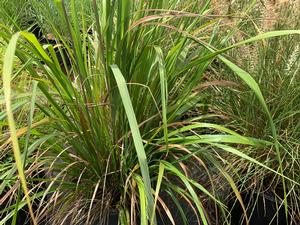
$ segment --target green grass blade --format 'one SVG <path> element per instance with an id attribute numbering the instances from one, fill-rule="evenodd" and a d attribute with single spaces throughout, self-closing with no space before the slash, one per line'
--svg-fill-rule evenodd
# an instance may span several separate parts
<path id="1" fill-rule="evenodd" d="M 134 111 L 125 80 L 122 74 L 117 65 L 110 65 L 111 69 L 114 75 L 120 94 L 126 113 L 129 123 L 135 147 L 139 162 L 143 179 L 143 182 L 145 182 L 145 194 L 147 197 L 147 201 L 148 205 L 147 206 L 149 219 L 151 217 L 153 209 L 154 202 L 151 190 L 151 185 L 148 166 L 147 159 L 142 140 L 140 132 L 138 126 Z"/>
<path id="2" fill-rule="evenodd" d="M 189 63 L 185 68 L 178 72 L 178 74 L 182 74 L 184 73 L 193 67 L 198 65 L 201 63 L 211 59 L 225 52 L 234 48 L 239 47 L 243 45 L 248 44 L 262 40 L 275 37 L 290 35 L 300 35 L 300 30 L 283 30 L 281 31 L 272 31 L 261 34 L 243 41 L 239 42 L 235 44 L 219 50 L 213 50 L 206 44 L 195 39 L 194 40 L 208 49 L 213 53 L 209 54 L 206 54 L 204 57 L 198 58 Z"/>
<path id="3" fill-rule="evenodd" d="M 184 137 L 172 138 L 169 139 L 169 143 L 176 144 L 180 143 L 185 146 L 196 144 L 207 143 L 205 144 L 216 143 L 226 143 L 239 144 L 257 146 L 265 146 L 260 142 L 254 142 L 257 140 L 253 139 L 246 139 L 244 138 L 242 139 L 238 137 L 231 135 L 217 135 L 211 134 L 213 135 L 207 134 L 204 135 L 193 135 Z"/>
<path id="4" fill-rule="evenodd" d="M 20 35 L 19 33 L 16 33 L 11 39 L 5 53 L 4 59 L 3 70 L 3 85 L 6 104 L 7 116 L 10 131 L 10 135 L 12 139 L 13 152 L 17 167 L 21 182 L 28 206 L 31 217 L 34 225 L 37 225 L 33 212 L 31 205 L 30 198 L 27 187 L 24 172 L 19 145 L 17 136 L 16 132 L 16 128 L 13 114 L 11 104 L 11 83 L 13 63 L 17 42 Z"/>
<path id="5" fill-rule="evenodd" d="M 292 179 L 277 171 L 267 166 L 260 162 L 237 149 L 227 145 L 216 143 L 212 143 L 210 144 L 216 146 L 225 151 L 231 153 L 249 161 L 250 162 L 258 165 L 276 174 L 293 183 L 298 186 L 300 186 L 300 183 L 299 183 L 295 180 Z"/>
<path id="6" fill-rule="evenodd" d="M 243 41 L 237 43 L 233 45 L 226 48 L 227 50 L 246 44 L 256 42 L 262 40 L 271 38 L 276 37 L 290 35 L 296 35 L 296 34 L 300 35 L 300 30 L 281 30 L 279 31 L 272 31 L 261 34 L 258 35 Z"/>
<path id="7" fill-rule="evenodd" d="M 153 210 L 151 218 L 151 223 L 149 224 L 153 225 L 154 223 L 155 211 L 156 207 L 159 194 L 162 181 L 162 180 L 164 173 L 164 165 L 161 163 L 160 162 L 158 176 L 157 181 L 155 193 L 155 197 L 154 202 Z"/>
<path id="8" fill-rule="evenodd" d="M 34 34 L 30 33 L 31 32 L 21 31 L 20 34 L 22 36 L 34 46 L 38 52 L 46 62 L 50 64 L 53 63 L 51 59 L 44 50 L 40 43 L 38 41 Z"/>
<path id="9" fill-rule="evenodd" d="M 24 157 L 23 158 L 23 169 L 25 169 L 27 156 L 28 156 L 28 150 L 29 140 L 33 118 L 34 113 L 35 105 L 37 90 L 37 86 L 38 82 L 34 81 L 33 83 L 33 87 L 32 96 L 30 107 L 30 112 L 28 118 L 28 129 L 26 134 L 24 151 L 23 152 Z M 18 194 L 17 200 L 15 208 L 15 212 L 13 218 L 12 225 L 15 225 L 17 220 L 19 202 L 21 198 L 21 189 L 19 189 Z"/>
<path id="10" fill-rule="evenodd" d="M 163 61 L 163 53 L 161 49 L 161 48 L 155 46 L 154 48 L 156 52 L 157 56 L 156 61 L 157 59 L 159 73 L 160 77 L 160 87 L 161 91 L 162 109 L 163 122 L 164 136 L 165 142 L 167 150 L 168 152 L 168 134 L 167 115 L 167 101 L 168 103 L 167 95 L 168 91 L 167 84 L 165 67 Z"/>
<path id="11" fill-rule="evenodd" d="M 140 206 L 141 220 L 141 225 L 147 225 L 147 214 L 146 203 L 147 201 L 145 185 L 141 177 L 137 175 L 133 177 L 136 182 L 138 187 L 139 193 L 139 197 L 140 203 L 139 201 Z"/>
<path id="12" fill-rule="evenodd" d="M 274 127 L 272 118 L 261 91 L 257 83 L 250 74 L 245 71 L 239 67 L 235 64 L 228 60 L 224 57 L 222 56 L 218 56 L 218 58 L 234 72 L 240 77 L 255 94 L 256 95 L 264 110 L 267 114 L 269 120 L 272 127 L 272 132 L 274 132 L 275 127 Z"/>

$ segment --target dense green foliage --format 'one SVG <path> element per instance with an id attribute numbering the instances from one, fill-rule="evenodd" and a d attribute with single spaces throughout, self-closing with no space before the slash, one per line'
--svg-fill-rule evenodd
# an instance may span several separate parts
<path id="1" fill-rule="evenodd" d="M 245 211 L 240 192 L 258 176 L 264 176 L 254 190 L 260 191 L 265 180 L 271 179 L 274 189 L 282 186 L 281 206 L 289 217 L 296 221 L 299 210 L 298 202 L 299 184 L 299 114 L 297 107 L 300 103 L 298 91 L 299 57 L 295 45 L 299 40 L 300 32 L 297 25 L 276 31 L 257 33 L 249 29 L 251 36 L 232 42 L 237 35 L 236 29 L 226 31 L 222 28 L 219 17 L 211 16 L 212 10 L 210 1 L 134 1 L 127 0 L 109 1 L 42 1 L 30 0 L 11 3 L 11 8 L 2 8 L 3 13 L 0 19 L 1 56 L 3 54 L 0 105 L 0 161 L 0 201 L 5 207 L 0 209 L 0 225 L 10 220 L 15 225 L 22 208 L 28 207 L 33 224 L 91 224 L 99 220 L 104 224 L 111 210 L 117 210 L 121 224 L 157 224 L 161 216 L 174 224 L 191 224 L 191 212 L 198 224 L 230 224 L 230 209 L 226 208 L 227 195 L 235 197 Z M 246 64 L 234 62 L 239 59 L 224 54 L 245 54 L 242 46 L 254 43 L 253 48 L 260 48 L 254 70 Z M 288 61 L 274 71 L 272 67 L 278 56 L 274 52 L 275 46 L 286 51 L 281 56 Z M 39 37 L 27 31 L 40 26 L 43 34 Z M 234 25 L 240 30 L 245 29 L 245 21 L 241 19 Z M 242 8 L 249 12 L 255 6 L 254 1 Z M 214 91 L 204 91 L 208 86 L 215 86 Z M 217 85 L 230 86 L 226 91 Z M 47 33 L 53 38 L 46 43 Z M 24 5 L 28 6 L 24 13 L 21 9 Z M 279 78 L 282 86 L 275 85 Z M 178 210 L 176 216 L 172 205 Z"/>

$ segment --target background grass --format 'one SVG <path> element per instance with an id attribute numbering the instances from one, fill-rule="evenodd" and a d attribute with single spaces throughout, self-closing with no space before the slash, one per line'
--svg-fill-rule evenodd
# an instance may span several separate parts
<path id="1" fill-rule="evenodd" d="M 252 74 L 254 78 L 259 84 L 271 112 L 278 134 L 281 155 L 285 174 L 299 182 L 299 154 L 299 132 L 299 113 L 297 110 L 299 107 L 298 83 L 299 79 L 299 36 L 293 36 L 293 37 L 277 38 L 252 45 L 244 47 L 238 52 L 234 50 L 229 54 L 236 62 Z M 270 130 L 265 117 L 253 94 L 248 92 L 245 88 L 243 83 L 229 75 L 231 73 L 222 65 L 213 65 L 210 79 L 223 80 L 229 80 L 237 88 L 215 87 L 216 94 L 213 103 L 215 110 L 228 118 L 231 126 L 250 136 L 268 138 Z M 257 5 L 253 12 L 253 20 L 247 20 L 240 28 L 239 34 L 235 38 L 239 38 L 266 30 L 294 28 L 299 30 L 299 7 L 298 2 L 273 5 L 269 2 L 265 2 L 266 6 L 264 7 Z M 235 158 L 232 162 L 236 167 L 246 171 L 242 183 L 244 187 L 248 187 L 256 192 L 262 192 L 268 190 L 274 191 L 280 193 L 279 187 L 280 179 L 272 174 L 247 163 L 244 160 L 240 161 Z M 262 161 L 271 168 L 278 169 L 278 164 L 276 161 L 276 153 L 274 148 L 251 149 L 248 150 L 248 154 Z M 299 215 L 299 188 L 295 188 L 293 184 L 288 183 L 290 213 L 295 215 L 293 223 L 297 224 L 299 219 L 296 215 Z M 298 19 L 290 20 L 288 15 L 292 14 Z M 239 171 L 237 176 L 241 176 Z"/>

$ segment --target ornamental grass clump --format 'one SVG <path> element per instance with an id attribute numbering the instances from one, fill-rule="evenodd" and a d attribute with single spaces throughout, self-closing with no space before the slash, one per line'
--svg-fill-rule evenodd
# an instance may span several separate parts
<path id="1" fill-rule="evenodd" d="M 94 23 L 90 25 L 86 23 L 83 1 L 79 6 L 72 0 L 67 8 L 63 1 L 56 0 L 55 3 L 64 28 L 63 35 L 50 20 L 50 27 L 57 41 L 56 45 L 41 45 L 32 33 L 21 31 L 11 35 L 5 25 L 0 35 L 8 44 L 3 67 L 3 85 L 8 123 L 10 131 L 11 142 L 17 167 L 13 165 L 5 169 L 7 174 L 3 186 L 9 188 L 17 170 L 21 181 L 15 181 L 15 188 L 11 189 L 12 197 L 8 208 L 1 213 L 5 215 L 3 223 L 12 217 L 16 220 L 17 211 L 27 203 L 31 217 L 35 224 L 46 222 L 52 224 L 105 224 L 111 211 L 118 210 L 120 224 L 155 224 L 163 218 L 174 224 L 208 224 L 226 217 L 228 212 L 215 190 L 213 174 L 218 173 L 222 175 L 235 194 L 241 205 L 243 205 L 239 192 L 234 182 L 222 166 L 222 153 L 226 152 L 248 160 L 279 175 L 284 179 L 292 180 L 282 175 L 282 170 L 275 171 L 243 153 L 237 146 L 272 146 L 271 142 L 243 136 L 225 127 L 205 120 L 215 115 L 186 116 L 195 108 L 201 109 L 206 107 L 204 97 L 199 86 L 208 67 L 215 58 L 222 61 L 244 81 L 256 95 L 268 118 L 272 131 L 274 146 L 278 145 L 273 121 L 258 85 L 251 76 L 220 54 L 235 47 L 275 36 L 300 33 L 292 30 L 265 33 L 222 49 L 213 48 L 216 21 L 208 16 L 210 0 L 187 4 L 177 1 L 102 1 L 92 0 Z M 24 64 L 24 68 L 34 81 L 27 126 L 16 130 L 12 107 L 14 100 L 11 95 L 14 70 L 12 70 L 14 54 Z M 220 210 L 221 218 L 209 216 L 203 199 L 209 199 L 216 211 Z M 196 179 L 195 170 L 205 174 L 206 181 Z M 17 140 L 26 134 L 25 144 Z M 32 171 L 43 174 L 36 177 Z M 192 212 L 194 221 L 187 215 Z M 37 205 L 32 207 L 34 198 Z M 174 214 L 174 206 L 178 215 Z M 170 199 L 172 204 L 166 204 Z"/>

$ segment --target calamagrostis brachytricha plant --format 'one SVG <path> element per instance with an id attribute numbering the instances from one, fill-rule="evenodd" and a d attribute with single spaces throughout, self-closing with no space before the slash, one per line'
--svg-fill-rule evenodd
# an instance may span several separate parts
<path id="1" fill-rule="evenodd" d="M 266 33 L 218 51 L 212 46 L 214 38 L 214 21 L 204 17 L 209 11 L 209 1 L 196 2 L 186 5 L 176 1 L 115 1 L 93 2 L 95 22 L 92 35 L 88 34 L 84 17 L 78 17 L 78 12 L 84 8 L 83 3 L 78 9 L 72 0 L 69 12 L 62 1 L 55 1 L 60 13 L 67 35 L 63 36 L 53 26 L 53 32 L 59 41 L 57 46 L 46 45 L 42 46 L 31 33 L 20 32 L 12 36 L 3 32 L 1 37 L 8 41 L 11 37 L 4 63 L 3 81 L 10 127 L 19 171 L 28 202 L 30 195 L 39 199 L 39 205 L 31 217 L 39 221 L 46 220 L 53 224 L 90 224 L 99 218 L 103 222 L 110 208 L 118 209 L 121 224 L 155 224 L 160 212 L 165 214 L 172 223 L 178 223 L 165 201 L 170 198 L 178 209 L 183 224 L 190 223 L 181 203 L 186 202 L 194 213 L 199 224 L 210 224 L 210 219 L 200 196 L 204 196 L 212 201 L 225 214 L 224 207 L 215 193 L 211 173 L 216 170 L 223 175 L 240 200 L 239 194 L 234 183 L 222 168 L 220 158 L 224 151 L 237 155 L 260 165 L 266 167 L 235 148 L 236 144 L 245 145 L 268 145 L 268 142 L 242 136 L 222 126 L 203 121 L 203 116 L 185 119 L 183 115 L 202 104 L 203 96 L 198 86 L 208 66 L 217 57 L 242 78 L 255 93 L 269 117 L 276 145 L 276 133 L 265 102 L 257 85 L 250 75 L 220 55 L 229 49 L 268 37 L 299 33 L 298 31 L 285 31 Z M 43 124 L 48 146 L 35 162 L 42 164 L 47 173 L 41 182 L 47 183 L 45 190 L 28 194 L 19 155 L 17 138 L 10 103 L 12 57 L 14 53 L 22 62 L 27 63 L 26 69 L 38 83 L 38 88 L 41 92 L 35 104 L 45 117 Z M 194 178 L 190 167 L 205 172 L 212 188 L 208 189 L 204 184 Z M 57 51 L 63 59 L 63 66 L 58 60 Z M 177 9 L 184 6 L 184 10 Z"/>

